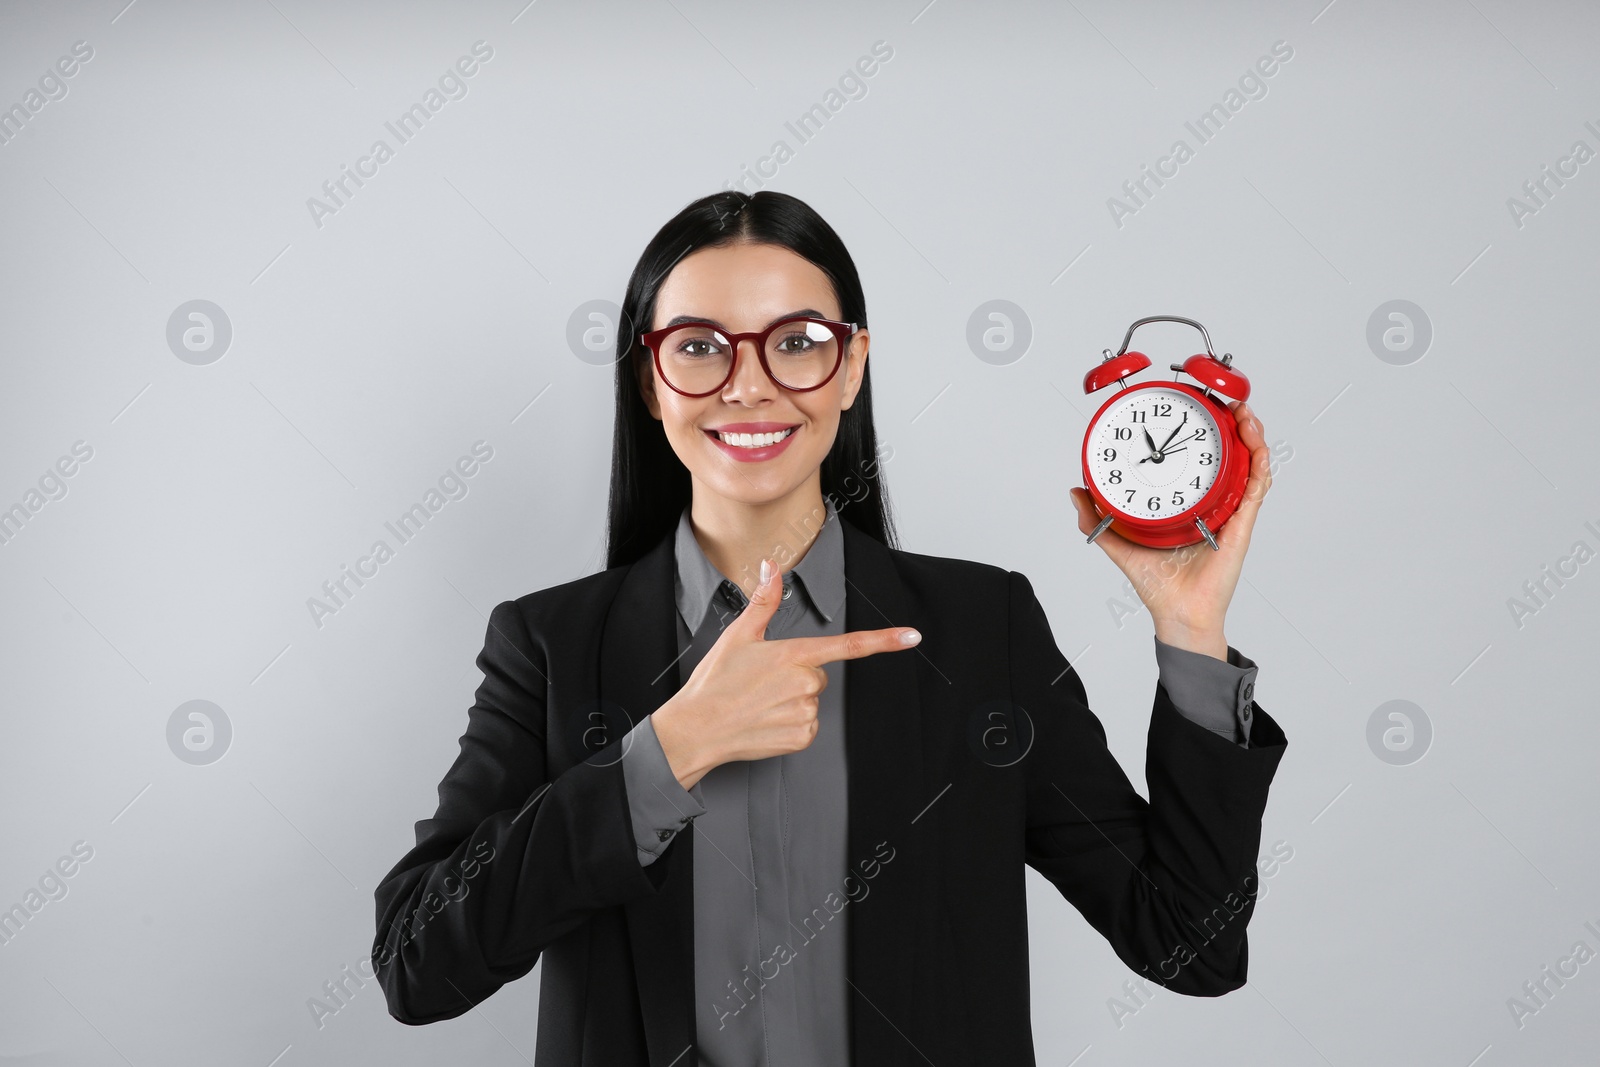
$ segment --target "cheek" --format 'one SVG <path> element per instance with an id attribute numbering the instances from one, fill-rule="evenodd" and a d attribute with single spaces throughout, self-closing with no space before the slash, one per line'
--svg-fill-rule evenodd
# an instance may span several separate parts
<path id="1" fill-rule="evenodd" d="M 696 419 L 699 412 L 701 401 L 691 400 L 668 391 L 665 395 L 661 393 L 657 394 L 660 399 L 660 413 L 664 428 L 670 438 L 677 439 L 695 432 Z"/>
<path id="2" fill-rule="evenodd" d="M 691 406 L 693 402 L 679 396 L 675 401 L 667 401 L 662 408 L 663 424 L 668 440 L 679 453 L 694 450 L 704 435 L 698 428 L 699 409 Z"/>
<path id="3" fill-rule="evenodd" d="M 837 408 L 838 398 L 834 398 L 831 404 L 818 406 L 808 405 L 803 411 L 808 421 L 809 438 L 806 443 L 807 451 L 820 461 L 831 449 L 838 432 L 838 425 L 843 412 Z"/>
<path id="4" fill-rule="evenodd" d="M 823 428 L 836 427 L 844 413 L 840 406 L 843 401 L 843 391 L 824 388 L 828 395 L 806 403 L 802 409 L 807 418 L 815 425 Z"/>

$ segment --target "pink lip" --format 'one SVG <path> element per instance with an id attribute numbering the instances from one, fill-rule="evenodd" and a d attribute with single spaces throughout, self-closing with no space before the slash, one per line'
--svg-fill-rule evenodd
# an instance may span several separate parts
<path id="1" fill-rule="evenodd" d="M 724 444 L 713 430 L 705 430 L 709 439 L 726 454 L 741 462 L 760 462 L 774 458 L 782 453 L 799 433 L 798 426 L 795 431 L 775 444 L 760 448 L 745 448 Z M 738 423 L 719 428 L 724 432 L 737 433 L 760 433 L 777 432 L 795 424 L 762 422 L 758 423 Z"/>
<path id="2" fill-rule="evenodd" d="M 791 424 L 768 421 L 745 422 L 726 424 L 721 426 L 709 428 L 711 430 L 732 433 L 765 433 L 781 431 L 797 424 Z"/>

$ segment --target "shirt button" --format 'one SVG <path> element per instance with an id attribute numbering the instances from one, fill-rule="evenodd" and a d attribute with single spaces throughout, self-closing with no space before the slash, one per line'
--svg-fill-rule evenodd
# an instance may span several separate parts
<path id="1" fill-rule="evenodd" d="M 789 600 L 793 589 L 792 585 L 785 585 L 781 595 L 781 600 Z"/>
<path id="2" fill-rule="evenodd" d="M 1252 699 L 1253 689 L 1253 682 L 1248 682 L 1243 686 L 1242 696 L 1244 700 L 1248 702 Z"/>
<path id="3" fill-rule="evenodd" d="M 1248 706 L 1244 708 L 1241 716 L 1244 721 L 1248 722 L 1251 717 L 1251 712 Z"/>
<path id="4" fill-rule="evenodd" d="M 663 841 L 667 841 L 672 835 L 672 831 L 668 830 L 658 830 L 658 840 Z"/>

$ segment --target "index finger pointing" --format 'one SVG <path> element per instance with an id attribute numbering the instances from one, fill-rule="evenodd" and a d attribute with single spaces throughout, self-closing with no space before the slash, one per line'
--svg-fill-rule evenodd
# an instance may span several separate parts
<path id="1" fill-rule="evenodd" d="M 783 639 L 796 661 L 812 666 L 821 666 L 829 662 L 862 658 L 880 653 L 903 650 L 916 645 L 921 639 L 920 633 L 911 627 L 890 627 L 875 630 L 853 631 L 838 635 Z"/>

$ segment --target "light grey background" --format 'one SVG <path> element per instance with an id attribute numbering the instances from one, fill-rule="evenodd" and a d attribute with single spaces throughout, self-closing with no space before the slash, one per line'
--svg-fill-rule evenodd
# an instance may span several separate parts
<path id="1" fill-rule="evenodd" d="M 1250 984 L 1219 1001 L 1124 992 L 1130 973 L 1050 885 L 1030 871 L 1034 1032 L 1041 1064 L 1569 1064 L 1594 1062 L 1600 962 L 1589 962 L 1520 1026 L 1506 1002 L 1600 927 L 1594 662 L 1600 551 L 1592 310 L 1600 162 L 1587 163 L 1519 226 L 1507 201 L 1600 127 L 1600 12 L 1579 3 L 1325 1 L 1215 4 L 727 3 L 218 4 L 8 4 L 0 16 L 0 108 L 18 103 L 79 40 L 94 54 L 1 150 L 0 508 L 19 503 L 79 440 L 94 452 L 0 549 L 4 739 L 0 751 L 0 908 L 21 903 L 77 841 L 94 853 L 0 950 L 0 1054 L 20 1064 L 525 1063 L 535 1048 L 538 971 L 456 1020 L 413 1030 L 391 1020 L 372 981 L 319 1021 L 308 1003 L 371 947 L 374 885 L 409 847 L 464 729 L 488 612 L 497 602 L 592 572 L 601 563 L 613 372 L 568 345 L 570 319 L 588 301 L 617 301 L 641 247 L 666 219 L 787 141 L 795 154 L 760 184 L 805 198 L 843 235 L 867 287 L 883 466 L 907 548 L 1016 568 L 1030 576 L 1122 762 L 1139 788 L 1155 672 L 1150 625 L 1109 560 L 1077 532 L 1068 495 L 1091 401 L 1081 376 L 1138 316 L 1198 317 L 1249 378 L 1278 466 L 1227 623 L 1228 640 L 1261 664 L 1258 698 L 1290 736 L 1264 825 L 1263 853 L 1284 842 L 1251 927 Z M 377 139 L 480 39 L 494 55 L 337 213 L 316 223 L 306 203 Z M 494 457 L 334 615 L 315 625 L 306 602 L 362 555 L 480 439 Z M 1395 366 L 1368 347 L 1368 318 L 1392 299 L 1420 306 L 1434 334 L 1423 358 Z M 233 332 L 222 359 L 194 366 L 168 347 L 168 318 L 193 299 L 220 306 Z M 195 766 L 168 747 L 168 720 L 193 699 L 221 707 L 233 733 L 222 759 Z M 1424 758 L 1396 766 L 1368 745 L 1368 719 L 1392 699 L 1419 706 L 1433 729 Z M 1206 145 L 1185 130 L 1280 40 L 1294 53 Z M 981 359 L 966 343 L 971 318 L 993 299 L 1022 309 L 1029 349 Z M 784 126 L 819 102 L 878 40 L 894 51 L 804 145 Z M 1195 155 L 1118 226 L 1106 202 L 1182 137 Z M 1508 603 L 1581 542 L 1587 561 L 1519 624 Z M 1159 368 L 1196 350 L 1192 333 L 1166 326 L 1138 336 Z"/>

